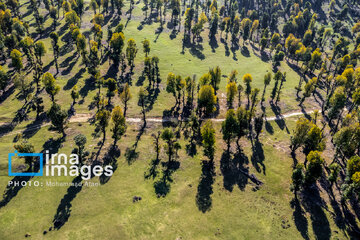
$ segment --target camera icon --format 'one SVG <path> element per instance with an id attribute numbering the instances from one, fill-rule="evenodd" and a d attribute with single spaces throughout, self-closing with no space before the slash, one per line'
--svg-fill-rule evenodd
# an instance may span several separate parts
<path id="1" fill-rule="evenodd" d="M 41 153 L 18 153 L 15 149 L 14 153 L 8 153 L 8 176 L 43 176 L 43 154 Z M 39 172 L 22 172 L 18 173 L 16 172 L 12 172 L 12 158 L 16 156 L 21 157 L 38 157 L 40 165 Z"/>

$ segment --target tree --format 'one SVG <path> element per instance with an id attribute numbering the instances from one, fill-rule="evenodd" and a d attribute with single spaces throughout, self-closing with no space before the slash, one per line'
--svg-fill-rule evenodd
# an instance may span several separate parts
<path id="1" fill-rule="evenodd" d="M 265 97 L 266 87 L 270 84 L 272 76 L 270 72 L 266 74 L 265 73 L 264 80 L 264 88 L 261 100 L 261 106 L 264 100 L 265 102 Z"/>
<path id="2" fill-rule="evenodd" d="M 255 117 L 254 122 L 254 129 L 256 133 L 256 138 L 257 140 L 262 130 L 264 121 L 264 116 L 262 113 L 262 115 Z"/>
<path id="3" fill-rule="evenodd" d="M 52 74 L 48 72 L 44 74 L 42 78 L 44 80 L 42 80 L 45 87 L 46 92 L 49 94 L 53 103 L 55 102 L 55 96 L 60 90 L 60 86 L 58 85 L 56 85 L 56 81 Z"/>
<path id="4" fill-rule="evenodd" d="M 250 32 L 251 26 L 252 24 L 250 19 L 249 18 L 245 18 L 241 21 L 242 33 L 242 34 L 244 42 L 245 44 L 245 42 L 250 36 Z"/>
<path id="5" fill-rule="evenodd" d="M 63 137 L 65 137 L 65 127 L 66 121 L 68 116 L 66 111 L 61 109 L 61 108 L 62 107 L 54 102 L 53 103 L 50 109 L 47 113 L 47 115 L 50 119 L 52 124 L 57 130 L 63 134 Z"/>
<path id="6" fill-rule="evenodd" d="M 20 153 L 34 153 L 35 151 L 34 146 L 26 141 L 23 141 L 19 144 L 14 145 L 14 148 Z M 29 170 L 30 172 L 33 168 L 33 165 L 35 161 L 35 158 L 31 156 L 25 156 L 24 158 L 25 162 L 29 167 L 28 171 Z"/>
<path id="7" fill-rule="evenodd" d="M 238 125 L 237 126 L 235 130 L 236 132 L 237 137 L 237 141 L 236 142 L 239 149 L 240 149 L 239 141 L 241 137 L 245 136 L 248 132 L 249 126 L 249 117 L 250 119 L 249 113 L 245 108 L 241 107 L 239 107 L 236 112 L 237 120 Z"/>
<path id="8" fill-rule="evenodd" d="M 229 82 L 226 87 L 227 101 L 229 108 L 233 108 L 233 102 L 235 97 L 237 93 L 237 87 L 235 82 Z"/>
<path id="9" fill-rule="evenodd" d="M 95 118 L 96 120 L 96 124 L 98 128 L 103 134 L 103 141 L 105 141 L 106 137 L 106 127 L 108 126 L 110 117 L 110 112 L 108 110 L 104 109 L 100 109 L 96 114 Z"/>
<path id="10" fill-rule="evenodd" d="M 77 85 L 74 85 L 74 86 L 71 91 L 71 97 L 73 100 L 73 104 L 72 102 L 73 106 L 76 102 L 76 99 L 78 99 L 80 95 L 78 90 Z"/>
<path id="11" fill-rule="evenodd" d="M 292 180 L 291 189 L 294 193 L 295 195 L 296 200 L 297 198 L 297 193 L 301 188 L 304 182 L 305 175 L 303 170 L 304 168 L 303 164 L 299 164 L 301 163 L 297 164 L 295 169 L 293 170 L 292 175 Z"/>
<path id="12" fill-rule="evenodd" d="M 60 52 L 60 48 L 58 44 L 58 39 L 59 37 L 57 33 L 56 32 L 52 32 L 50 35 L 52 47 L 53 47 L 53 52 L 55 65 L 57 73 L 59 72 L 58 60 Z"/>
<path id="13" fill-rule="evenodd" d="M 120 60 L 120 56 L 122 52 L 124 45 L 125 38 L 123 33 L 121 32 L 115 32 L 114 34 L 113 32 L 111 39 L 110 39 L 111 57 L 114 62 L 114 63 L 118 65 Z"/>
<path id="14" fill-rule="evenodd" d="M 175 136 L 173 131 L 169 128 L 167 128 L 162 132 L 161 137 L 166 143 L 165 147 L 166 149 L 166 153 L 167 153 L 169 158 L 168 161 L 171 162 L 173 157 L 174 149 L 174 145 L 176 142 Z"/>
<path id="15" fill-rule="evenodd" d="M 274 76 L 275 83 L 271 93 L 271 101 L 273 101 L 276 97 L 278 92 L 278 88 L 279 82 L 282 78 L 283 76 L 281 72 L 279 71 L 278 70 Z"/>
<path id="16" fill-rule="evenodd" d="M 292 137 L 291 138 L 291 146 L 292 152 L 295 152 L 298 148 L 302 146 L 304 154 L 307 155 L 312 151 L 323 151 L 325 148 L 325 144 L 322 132 L 320 128 L 312 122 L 304 118 L 300 118 L 296 123 L 296 126 Z"/>
<path id="17" fill-rule="evenodd" d="M 233 109 L 229 109 L 226 114 L 226 116 L 225 120 L 222 124 L 222 128 L 223 138 L 227 145 L 227 150 L 229 153 L 231 141 L 237 136 L 237 134 L 236 130 L 238 126 L 237 118 L 234 110 Z"/>
<path id="18" fill-rule="evenodd" d="M 34 50 L 35 50 L 34 52 L 36 57 L 39 64 L 41 65 L 43 64 L 42 61 L 42 55 L 43 57 L 46 53 L 46 49 L 44 43 L 41 41 L 37 41 L 34 46 Z"/>
<path id="19" fill-rule="evenodd" d="M 250 102 L 251 86 L 252 78 L 251 74 L 245 74 L 243 77 L 243 82 L 244 82 L 246 87 L 245 89 L 245 93 L 247 96 L 247 108 L 246 106 L 247 110 L 250 106 Z"/>
<path id="20" fill-rule="evenodd" d="M 126 56 L 128 61 L 128 65 L 130 66 L 130 72 L 132 72 L 134 67 L 134 61 L 138 50 L 136 46 L 136 43 L 134 39 L 131 38 L 128 40 L 126 52 Z"/>
<path id="21" fill-rule="evenodd" d="M 330 173 L 328 177 L 329 182 L 331 183 L 331 188 L 329 189 L 332 189 L 333 184 L 337 181 L 340 170 L 340 165 L 336 163 L 332 163 L 329 167 L 330 171 Z"/>
<path id="22" fill-rule="evenodd" d="M 146 125 L 146 98 L 148 93 L 147 92 L 144 88 L 141 87 L 138 93 L 138 105 L 140 105 L 142 110 L 141 111 L 143 116 L 144 126 Z"/>
<path id="23" fill-rule="evenodd" d="M 201 87 L 199 91 L 198 106 L 201 112 L 202 113 L 206 116 L 208 116 L 213 113 L 216 109 L 216 107 L 215 106 L 217 102 L 217 98 L 214 92 L 214 88 L 212 86 L 208 85 L 205 85 Z"/>
<path id="24" fill-rule="evenodd" d="M 88 151 L 85 151 L 85 145 L 87 141 L 86 136 L 82 134 L 79 134 L 74 137 L 74 141 L 77 147 L 77 149 L 75 150 L 79 157 L 80 166 L 81 165 L 83 165 L 85 161 L 86 156 L 90 155 Z"/>
<path id="25" fill-rule="evenodd" d="M 150 41 L 146 39 L 142 41 L 143 47 L 143 52 L 145 53 L 145 57 L 148 57 L 148 55 L 150 52 Z"/>
<path id="26" fill-rule="evenodd" d="M 321 176 L 322 172 L 322 166 L 324 162 L 324 160 L 321 156 L 320 152 L 316 151 L 311 151 L 307 156 L 306 158 L 309 163 L 308 167 L 306 168 L 305 177 L 305 182 L 309 184 L 313 183 Z"/>
<path id="27" fill-rule="evenodd" d="M 107 91 L 108 103 L 110 106 L 111 102 L 111 98 L 116 95 L 115 94 L 117 91 L 117 84 L 116 80 L 112 78 L 108 78 L 105 82 L 105 83 L 107 87 Z"/>
<path id="28" fill-rule="evenodd" d="M 168 93 L 172 93 L 172 94 L 174 97 L 176 101 L 176 105 L 178 101 L 176 89 L 176 75 L 174 73 L 170 72 L 167 77 L 167 81 L 166 90 Z"/>
<path id="29" fill-rule="evenodd" d="M 0 90 L 4 90 L 8 84 L 9 77 L 8 76 L 7 72 L 5 72 L 3 68 L 0 65 Z"/>
<path id="30" fill-rule="evenodd" d="M 212 87 L 213 87 L 215 91 L 215 96 L 218 89 L 219 89 L 219 85 L 221 81 L 221 70 L 219 66 L 216 67 L 212 69 L 211 68 L 209 72 L 210 76 L 210 83 Z"/>
<path id="31" fill-rule="evenodd" d="M 126 114 L 128 107 L 128 103 L 129 101 L 132 97 L 130 90 L 129 84 L 127 82 L 124 87 L 122 93 L 121 91 L 120 98 L 121 100 L 124 105 L 124 115 L 126 118 Z"/>
<path id="32" fill-rule="evenodd" d="M 20 73 L 20 72 L 23 67 L 22 59 L 21 55 L 22 56 L 21 52 L 16 49 L 13 49 L 10 54 L 11 60 L 12 60 L 11 64 L 14 69 L 19 73 Z"/>
<path id="33" fill-rule="evenodd" d="M 114 139 L 114 144 L 115 146 L 117 142 L 125 132 L 126 130 L 126 121 L 121 108 L 119 107 L 121 106 L 115 106 L 113 110 L 112 111 L 111 119 L 113 124 L 113 127 L 111 131 L 113 132 L 112 138 Z"/>
<path id="34" fill-rule="evenodd" d="M 216 137 L 215 134 L 215 130 L 213 127 L 211 120 L 207 120 L 202 127 L 201 130 L 202 141 L 204 149 L 204 155 L 209 158 L 210 161 L 212 162 L 214 158 L 215 148 Z"/>

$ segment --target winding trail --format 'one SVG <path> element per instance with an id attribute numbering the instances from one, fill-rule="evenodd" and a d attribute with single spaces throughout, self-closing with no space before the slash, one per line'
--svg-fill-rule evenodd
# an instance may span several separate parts
<path id="1" fill-rule="evenodd" d="M 87 114 L 89 113 L 84 114 L 80 113 L 81 114 L 76 114 L 69 119 L 70 124 L 71 123 L 81 123 L 89 121 L 93 116 L 92 114 Z M 266 118 L 266 121 L 272 121 L 281 120 L 281 119 L 304 115 L 304 112 L 299 111 L 301 112 L 295 112 Z M 22 132 L 34 130 L 39 128 L 51 125 L 50 121 L 47 123 L 34 125 L 29 128 L 10 132 L 2 135 L 0 137 L 17 134 Z M 147 122 L 156 123 L 162 123 L 174 121 L 178 120 L 180 119 L 174 118 L 151 118 L 151 117 L 146 119 Z M 142 118 L 126 118 L 126 121 L 130 123 L 138 123 L 142 122 Z M 226 119 L 222 118 L 212 118 L 211 121 L 218 122 L 222 122 Z M 311 110 L 313 111 L 306 112 L 306 114 L 311 114 L 316 110 Z M 0 123 L 0 127 L 3 125 L 8 124 L 6 123 Z M 186 121 L 187 119 L 183 120 Z M 321 112 L 321 110 L 318 111 Z"/>

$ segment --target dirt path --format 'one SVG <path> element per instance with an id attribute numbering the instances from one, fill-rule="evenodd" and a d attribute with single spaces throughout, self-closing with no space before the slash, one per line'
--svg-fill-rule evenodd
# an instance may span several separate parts
<path id="1" fill-rule="evenodd" d="M 71 123 L 81 123 L 86 122 L 93 117 L 93 115 L 88 113 L 78 113 L 80 114 L 76 114 L 69 119 L 70 124 Z M 279 116 L 269 117 L 265 119 L 268 121 L 280 120 L 282 119 L 291 117 L 304 115 L 304 113 L 302 112 L 292 112 L 294 113 L 289 113 Z M 177 120 L 179 119 L 173 118 L 165 118 L 167 119 L 159 118 L 147 118 L 146 120 L 147 122 L 156 123 L 161 123 L 173 121 Z M 26 129 L 26 131 L 34 130 L 35 129 L 51 125 L 51 123 L 46 123 L 42 124 L 38 124 Z M 142 122 L 142 118 L 127 118 L 126 121 L 130 123 L 138 123 Z M 9 135 L 13 135 L 24 132 L 24 129 L 21 130 L 13 131 L 5 134 L 1 136 L 1 137 Z M 220 118 L 221 119 L 214 118 L 209 120 L 216 122 L 222 122 L 226 119 Z M 307 112 L 307 114 L 312 114 L 315 110 Z M 5 124 L 7 123 L 0 123 L 0 126 Z"/>

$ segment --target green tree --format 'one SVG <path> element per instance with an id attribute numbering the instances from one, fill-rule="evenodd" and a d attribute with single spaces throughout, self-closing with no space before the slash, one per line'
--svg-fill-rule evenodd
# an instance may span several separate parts
<path id="1" fill-rule="evenodd" d="M 294 193 L 296 200 L 297 198 L 297 193 L 301 188 L 304 182 L 305 177 L 304 170 L 303 171 L 304 167 L 303 164 L 297 164 L 295 169 L 293 170 L 292 175 L 292 180 L 291 189 Z"/>
<path id="2" fill-rule="evenodd" d="M 227 145 L 227 150 L 229 153 L 230 149 L 231 141 L 236 138 L 237 134 L 236 130 L 238 126 L 237 117 L 235 112 L 233 109 L 229 109 L 226 114 L 226 117 L 223 123 L 222 124 L 222 130 L 223 138 Z"/>
<path id="3" fill-rule="evenodd" d="M 100 109 L 96 114 L 95 118 L 97 127 L 103 134 L 103 142 L 105 141 L 106 137 L 106 129 L 109 123 L 110 115 L 111 115 L 109 111 L 105 109 Z"/>
<path id="4" fill-rule="evenodd" d="M 60 90 L 60 86 L 56 84 L 56 81 L 52 74 L 48 72 L 47 72 L 43 75 L 42 80 L 45 87 L 46 92 L 49 94 L 53 103 L 55 102 L 55 96 Z"/>
<path id="5" fill-rule="evenodd" d="M 144 126 L 146 125 L 146 99 L 148 94 L 146 90 L 145 89 L 141 87 L 138 93 L 138 105 L 142 106 L 141 107 L 141 111 L 143 116 Z"/>
<path id="6" fill-rule="evenodd" d="M 143 47 L 143 52 L 145 53 L 145 57 L 148 57 L 148 55 L 150 52 L 150 41 L 146 39 L 142 41 Z"/>
<path id="7" fill-rule="evenodd" d="M 52 124 L 57 130 L 63 134 L 63 137 L 65 137 L 65 126 L 67 119 L 68 116 L 66 111 L 61 109 L 60 105 L 59 105 L 54 102 L 53 103 L 51 107 L 47 113 L 47 115 L 50 119 Z"/>
<path id="8" fill-rule="evenodd" d="M 252 78 L 251 74 L 245 74 L 243 77 L 243 81 L 246 87 L 245 89 L 245 93 L 247 96 L 247 110 L 250 106 L 250 101 L 251 87 L 251 83 L 253 79 Z"/>
<path id="9" fill-rule="evenodd" d="M 13 49 L 11 52 L 10 56 L 12 61 L 11 64 L 14 69 L 19 73 L 20 73 L 20 72 L 23 67 L 22 59 L 22 55 L 21 52 L 16 49 Z"/>
<path id="10" fill-rule="evenodd" d="M 57 73 L 59 73 L 58 59 L 59 57 L 60 52 L 60 48 L 58 43 L 58 39 L 59 37 L 57 33 L 56 32 L 52 32 L 50 35 L 52 47 L 53 47 L 53 52 L 55 65 Z"/>
<path id="11" fill-rule="evenodd" d="M 270 84 L 272 76 L 270 72 L 266 74 L 265 73 L 264 80 L 264 88 L 261 99 L 261 103 L 262 105 L 263 101 L 265 101 L 265 94 L 267 86 Z"/>
<path id="12" fill-rule="evenodd" d="M 166 143 L 165 147 L 166 151 L 167 154 L 169 158 L 168 161 L 171 162 L 173 158 L 174 152 L 174 146 L 176 142 L 176 139 L 174 133 L 170 128 L 165 128 L 161 135 L 161 139 L 163 139 Z"/>
<path id="13" fill-rule="evenodd" d="M 113 32 L 111 39 L 110 39 L 111 57 L 115 64 L 119 64 L 120 58 L 124 44 L 125 38 L 123 33 L 121 32 L 115 32 L 114 34 Z"/>
<path id="14" fill-rule="evenodd" d="M 14 148 L 20 153 L 34 153 L 35 151 L 34 146 L 26 141 L 22 141 L 21 143 L 14 145 Z M 25 162 L 29 167 L 28 171 L 32 172 L 30 171 L 33 169 L 33 165 L 35 161 L 35 158 L 31 156 L 27 156 L 25 157 L 24 158 Z"/>
<path id="15" fill-rule="evenodd" d="M 205 85 L 201 87 L 199 91 L 198 106 L 201 112 L 202 113 L 206 116 L 208 116 L 214 112 L 215 112 L 216 108 L 215 106 L 217 102 L 217 98 L 214 92 L 214 88 L 212 86 L 208 85 Z"/>
<path id="16" fill-rule="evenodd" d="M 117 91 L 117 84 L 116 80 L 112 78 L 108 78 L 105 82 L 105 83 L 107 87 L 107 91 L 108 103 L 110 106 L 111 102 L 111 98 L 116 95 L 115 94 Z"/>
<path id="17" fill-rule="evenodd" d="M 121 91 L 120 98 L 121 100 L 124 105 L 124 115 L 126 118 L 126 114 L 128 107 L 128 103 L 132 97 L 130 90 L 130 87 L 128 83 L 126 83 L 124 87 L 122 93 Z"/>
<path id="18" fill-rule="evenodd" d="M 211 120 L 207 120 L 201 128 L 202 144 L 203 142 L 204 151 L 204 155 L 210 159 L 211 163 L 214 159 L 215 149 L 216 138 L 215 134 L 215 130 L 212 124 Z"/>
<path id="19" fill-rule="evenodd" d="M 243 107 L 239 107 L 236 112 L 237 119 L 238 125 L 236 129 L 235 129 L 237 137 L 237 138 L 236 142 L 239 149 L 240 149 L 239 141 L 241 137 L 245 136 L 248 132 L 249 126 L 249 112 L 244 108 Z"/>
<path id="20" fill-rule="evenodd" d="M 114 140 L 114 144 L 115 146 L 117 142 L 125 132 L 126 130 L 126 121 L 121 108 L 119 107 L 121 106 L 115 106 L 113 110 L 112 111 L 111 119 L 113 124 L 112 133 L 113 133 L 112 137 Z"/>
<path id="21" fill-rule="evenodd" d="M 305 182 L 309 184 L 313 183 L 321 176 L 323 169 L 322 171 L 322 166 L 324 162 L 324 160 L 321 156 L 320 152 L 316 151 L 311 151 L 307 156 L 307 158 L 306 158 L 309 163 L 308 167 L 306 168 L 305 177 Z"/>
<path id="22" fill-rule="evenodd" d="M 237 93 L 237 87 L 235 82 L 229 82 L 226 87 L 227 102 L 229 107 L 229 108 L 233 108 L 233 102 L 235 97 Z"/>
<path id="23" fill-rule="evenodd" d="M 73 106 L 76 102 L 76 99 L 78 99 L 80 95 L 78 89 L 77 85 L 74 85 L 74 86 L 71 91 L 71 97 L 73 100 L 73 104 L 72 102 Z"/>
<path id="24" fill-rule="evenodd" d="M 74 151 L 78 154 L 79 157 L 80 165 L 83 165 L 85 161 L 85 159 L 89 154 L 89 152 L 87 151 L 85 151 L 85 145 L 87 141 L 86 136 L 82 134 L 79 134 L 74 137 L 74 141 L 77 147 L 78 148 Z"/>
<path id="25" fill-rule="evenodd" d="M 134 67 L 134 61 L 138 50 L 136 46 L 136 43 L 134 39 L 131 38 L 128 40 L 126 52 L 126 56 L 128 61 L 128 65 L 130 66 L 130 72 L 132 72 Z"/>
<path id="26" fill-rule="evenodd" d="M 39 62 L 40 65 L 44 64 L 42 62 L 42 55 L 43 57 L 46 53 L 46 49 L 44 43 L 41 41 L 37 41 L 34 46 L 35 51 L 34 52 L 38 62 Z"/>

